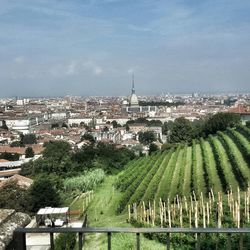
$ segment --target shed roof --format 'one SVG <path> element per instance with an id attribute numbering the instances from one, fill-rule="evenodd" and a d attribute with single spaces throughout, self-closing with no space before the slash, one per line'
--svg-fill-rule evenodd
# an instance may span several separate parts
<path id="1" fill-rule="evenodd" d="M 37 211 L 37 215 L 43 215 L 58 214 L 64 214 L 68 212 L 69 208 L 70 207 L 55 208 L 49 207 L 44 208 L 39 209 L 38 213 Z"/>

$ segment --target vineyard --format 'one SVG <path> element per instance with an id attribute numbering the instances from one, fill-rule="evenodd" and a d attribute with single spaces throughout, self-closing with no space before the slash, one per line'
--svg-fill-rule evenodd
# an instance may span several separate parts
<path id="1" fill-rule="evenodd" d="M 119 205 L 118 210 L 120 212 L 127 210 L 128 205 L 133 211 L 144 206 L 148 208 L 150 203 L 154 204 L 164 203 L 176 201 L 176 195 L 181 198 L 190 199 L 190 195 L 192 200 L 207 199 L 213 194 L 226 194 L 230 191 L 232 193 L 238 190 L 247 191 L 250 181 L 250 130 L 242 125 L 234 129 L 229 129 L 224 132 L 218 132 L 215 136 L 210 135 L 207 139 L 193 140 L 191 146 L 184 144 L 178 146 L 177 148 L 159 152 L 133 161 L 128 164 L 123 172 L 119 173 L 116 183 L 116 187 L 123 192 Z"/>

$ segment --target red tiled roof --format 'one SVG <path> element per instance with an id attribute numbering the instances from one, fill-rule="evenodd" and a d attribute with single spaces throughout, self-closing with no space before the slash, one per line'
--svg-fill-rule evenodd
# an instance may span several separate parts
<path id="1" fill-rule="evenodd" d="M 16 183 L 20 186 L 24 188 L 29 188 L 30 186 L 33 182 L 33 180 L 31 179 L 18 174 L 14 174 L 14 175 L 10 177 L 11 178 L 5 180 L 1 182 L 0 183 L 0 188 L 7 182 L 13 180 L 18 182 Z"/>
<path id="2" fill-rule="evenodd" d="M 8 160 L 4 159 L 0 159 L 0 163 L 3 162 L 10 162 Z"/>
<path id="3" fill-rule="evenodd" d="M 27 147 L 32 147 L 33 150 L 35 154 L 41 154 L 44 149 L 42 145 L 36 144 L 32 145 L 28 145 L 25 147 L 16 147 L 4 146 L 0 146 L 0 153 L 8 152 L 9 153 L 13 153 L 11 154 L 17 153 L 23 155 L 25 154 L 25 151 Z"/>
<path id="4" fill-rule="evenodd" d="M 232 113 L 243 114 L 250 114 L 250 105 L 238 105 L 238 107 L 234 107 L 229 109 L 228 111 Z"/>

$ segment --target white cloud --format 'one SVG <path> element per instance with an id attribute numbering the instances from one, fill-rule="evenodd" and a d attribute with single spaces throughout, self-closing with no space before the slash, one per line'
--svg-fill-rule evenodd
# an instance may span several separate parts
<path id="1" fill-rule="evenodd" d="M 15 63 L 23 63 L 25 60 L 25 58 L 21 56 L 17 57 L 15 57 L 14 60 Z"/>
<path id="2" fill-rule="evenodd" d="M 103 73 L 103 69 L 101 67 L 97 66 L 93 69 L 95 70 L 93 71 L 95 75 L 101 75 Z"/>
<path id="3" fill-rule="evenodd" d="M 78 74 L 78 68 L 77 70 L 78 66 L 76 62 L 71 62 L 71 64 L 70 62 L 68 66 L 67 64 L 66 75 L 74 75 Z"/>
<path id="4" fill-rule="evenodd" d="M 134 73 L 134 69 L 133 68 L 129 68 L 131 69 L 128 69 L 127 73 L 128 71 L 128 74 L 133 74 Z"/>

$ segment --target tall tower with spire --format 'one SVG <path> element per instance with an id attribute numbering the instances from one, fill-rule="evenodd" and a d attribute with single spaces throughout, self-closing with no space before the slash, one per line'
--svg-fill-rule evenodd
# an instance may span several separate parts
<path id="1" fill-rule="evenodd" d="M 132 74 L 132 91 L 129 101 L 129 105 L 132 106 L 138 106 L 138 99 L 135 93 L 135 89 L 134 78 L 134 74 Z"/>
<path id="2" fill-rule="evenodd" d="M 134 79 L 134 72 L 132 75 L 132 94 L 135 94 L 135 90 Z"/>

